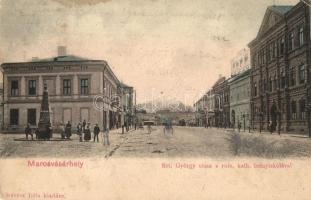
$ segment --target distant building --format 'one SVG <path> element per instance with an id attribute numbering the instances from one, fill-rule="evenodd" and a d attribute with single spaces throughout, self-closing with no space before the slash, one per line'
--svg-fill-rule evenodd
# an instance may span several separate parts
<path id="1" fill-rule="evenodd" d="M 67 121 L 71 121 L 74 130 L 78 122 L 85 120 L 93 125 L 97 122 L 102 130 L 104 127 L 115 128 L 122 123 L 120 121 L 123 110 L 121 102 L 116 101 L 121 98 L 119 92 L 120 82 L 111 69 L 106 61 L 102 60 L 92 60 L 75 56 L 67 55 L 60 55 L 54 58 L 18 63 L 5 63 L 1 65 L 4 75 L 4 104 L 3 129 L 10 131 L 22 130 L 28 122 L 34 126 L 38 124 L 40 109 L 40 103 L 42 98 L 43 88 L 43 84 L 46 83 L 48 87 L 51 117 L 51 122 L 54 129 L 57 129 L 61 123 L 67 123 Z M 66 53 L 65 49 L 61 48 L 61 53 Z M 97 101 L 93 101 L 97 96 Z"/>
<path id="2" fill-rule="evenodd" d="M 215 126 L 215 117 L 214 113 L 215 109 L 215 103 L 214 94 L 212 89 L 210 89 L 206 94 L 206 118 L 207 122 L 206 122 L 208 126 Z"/>
<path id="3" fill-rule="evenodd" d="M 205 126 L 206 124 L 206 115 L 205 111 L 206 103 L 207 99 L 205 95 L 203 96 L 196 102 L 195 102 L 194 106 L 195 114 L 195 122 L 197 126 Z"/>
<path id="4" fill-rule="evenodd" d="M 125 84 L 121 82 L 119 85 L 119 91 L 121 95 L 121 103 L 122 109 L 123 111 L 121 116 L 118 117 L 122 117 L 119 120 L 121 123 L 122 124 L 126 126 L 131 126 L 134 124 L 135 116 L 135 115 L 134 94 L 134 88 Z"/>
<path id="5" fill-rule="evenodd" d="M 230 87 L 230 119 L 231 125 L 233 128 L 237 128 L 239 123 L 240 123 L 242 128 L 248 129 L 250 122 L 251 118 L 250 117 L 250 70 L 248 70 L 241 73 L 230 79 L 228 83 Z"/>
<path id="6" fill-rule="evenodd" d="M 247 70 L 250 69 L 250 52 L 249 48 L 245 48 L 238 52 L 238 53 L 231 61 L 231 76 L 234 76 Z"/>
<path id="7" fill-rule="evenodd" d="M 222 127 L 226 128 L 230 127 L 230 105 L 229 101 L 230 89 L 228 84 L 228 80 L 224 77 L 222 77 L 218 79 L 218 80 L 214 85 L 212 89 L 213 90 L 214 102 L 214 118 L 215 126 L 218 127 Z"/>

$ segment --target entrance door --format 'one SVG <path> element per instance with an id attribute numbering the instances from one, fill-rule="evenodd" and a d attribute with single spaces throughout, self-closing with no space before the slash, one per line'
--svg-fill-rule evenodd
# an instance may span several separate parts
<path id="1" fill-rule="evenodd" d="M 273 104 L 271 108 L 270 115 L 271 113 L 272 128 L 271 126 L 272 130 L 273 131 L 274 131 L 276 127 L 277 123 L 277 108 L 275 104 Z"/>

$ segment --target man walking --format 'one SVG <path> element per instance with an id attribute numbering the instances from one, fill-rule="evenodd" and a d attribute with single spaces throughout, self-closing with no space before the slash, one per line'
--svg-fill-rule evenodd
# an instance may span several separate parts
<path id="1" fill-rule="evenodd" d="M 100 129 L 97 123 L 94 127 L 94 143 L 96 138 L 97 138 L 97 142 L 99 142 L 99 140 L 98 136 L 100 132 Z"/>
<path id="2" fill-rule="evenodd" d="M 27 141 L 28 139 L 28 135 L 31 135 L 31 140 L 33 140 L 33 136 L 32 131 L 30 127 L 30 124 L 28 123 L 25 129 L 26 139 Z"/>
<path id="3" fill-rule="evenodd" d="M 77 126 L 77 132 L 79 136 L 79 141 L 82 142 L 82 126 L 80 122 L 79 122 Z"/>

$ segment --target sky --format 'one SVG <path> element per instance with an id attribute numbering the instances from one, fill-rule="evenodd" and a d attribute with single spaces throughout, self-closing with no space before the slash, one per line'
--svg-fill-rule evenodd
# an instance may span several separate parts
<path id="1" fill-rule="evenodd" d="M 0 0 L 0 61 L 7 62 L 27 61 L 34 57 L 45 58 L 57 55 L 57 46 L 64 44 L 67 48 L 67 53 L 83 57 L 106 60 L 119 79 L 125 83 L 134 87 L 137 95 L 137 103 L 141 103 L 155 99 L 164 99 L 168 101 L 180 101 L 187 105 L 191 105 L 205 92 L 210 88 L 219 77 L 219 74 L 230 77 L 230 60 L 256 36 L 268 5 L 295 5 L 299 0 L 232 0 L 228 1 L 208 0 L 13 0 Z"/>

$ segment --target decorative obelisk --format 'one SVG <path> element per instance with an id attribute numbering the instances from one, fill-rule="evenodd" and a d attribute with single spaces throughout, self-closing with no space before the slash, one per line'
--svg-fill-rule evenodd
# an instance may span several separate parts
<path id="1" fill-rule="evenodd" d="M 38 135 L 38 139 L 49 139 L 52 137 L 52 133 L 50 120 L 49 103 L 48 94 L 47 85 L 48 84 L 44 83 L 44 88 L 42 100 L 41 105 L 40 116 L 38 126 L 38 131 L 39 131 Z"/>

